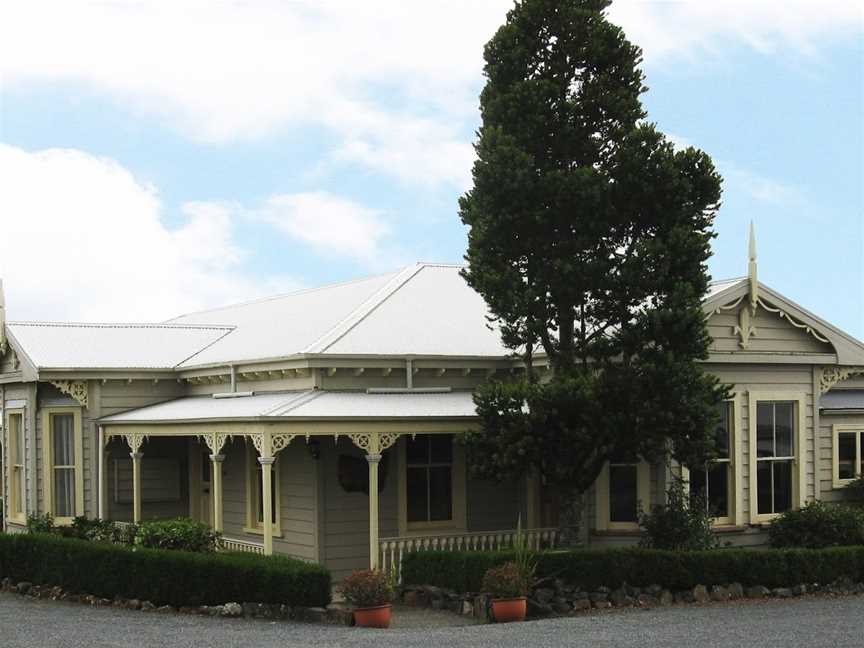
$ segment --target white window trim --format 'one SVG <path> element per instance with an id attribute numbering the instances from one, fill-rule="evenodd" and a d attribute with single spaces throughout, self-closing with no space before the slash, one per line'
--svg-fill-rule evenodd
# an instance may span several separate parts
<path id="1" fill-rule="evenodd" d="M 856 478 L 846 479 L 839 479 L 839 435 L 842 433 L 856 433 L 856 476 L 861 477 L 860 469 L 864 455 L 864 441 L 861 440 L 864 435 L 864 424 L 832 424 L 832 440 L 833 446 L 832 455 L 832 466 L 833 488 L 838 489 L 844 488 Z"/>
<path id="2" fill-rule="evenodd" d="M 741 422 L 741 411 L 739 394 L 735 393 L 732 398 L 723 401 L 731 406 L 731 413 L 729 418 L 730 434 L 729 462 L 731 471 L 729 487 L 731 491 L 729 495 L 729 516 L 715 518 L 712 526 L 719 527 L 732 525 L 739 526 L 744 525 L 743 512 L 742 463 L 743 459 L 742 444 L 740 431 L 742 427 Z M 689 468 L 681 465 L 681 476 L 685 489 L 689 491 L 690 473 Z"/>
<path id="3" fill-rule="evenodd" d="M 54 516 L 55 525 L 70 525 L 75 517 L 84 515 L 83 435 L 81 420 L 81 407 L 51 407 L 42 409 L 43 493 L 44 510 Z M 53 498 L 54 483 L 53 436 L 51 426 L 52 417 L 57 415 L 72 415 L 75 458 L 74 470 L 75 474 L 75 516 L 69 517 L 57 517 L 55 514 Z"/>
<path id="4" fill-rule="evenodd" d="M 452 483 L 451 490 L 453 499 L 452 506 L 452 516 L 450 520 L 430 522 L 407 522 L 407 455 L 406 451 L 408 439 L 404 436 L 397 445 L 398 458 L 399 518 L 399 536 L 423 535 L 430 531 L 446 531 L 452 533 L 467 532 L 466 479 L 466 473 L 465 450 L 463 445 L 456 442 L 456 435 L 446 432 L 452 435 L 453 443 L 453 460 L 451 474 Z"/>
<path id="5" fill-rule="evenodd" d="M 603 467 L 595 483 L 596 496 L 595 501 L 596 510 L 595 531 L 635 531 L 639 529 L 639 522 L 611 522 L 610 485 L 609 461 Z M 641 459 L 637 464 L 637 506 L 646 511 L 650 508 L 651 483 L 650 464 Z"/>
<path id="6" fill-rule="evenodd" d="M 807 437 L 806 416 L 807 394 L 799 391 L 749 391 L 748 395 L 749 475 L 749 516 L 751 524 L 762 524 L 776 519 L 780 514 L 758 514 L 757 457 L 757 406 L 759 402 L 783 401 L 795 403 L 795 422 L 796 428 L 793 433 L 795 456 L 792 460 L 793 470 L 793 490 L 792 505 L 793 509 L 800 508 L 806 504 L 806 493 Z"/>
<path id="7" fill-rule="evenodd" d="M 26 479 L 26 420 L 24 408 L 7 408 L 5 412 L 5 417 L 3 429 L 5 434 L 3 459 L 6 467 L 8 483 L 8 488 L 4 490 L 4 505 L 6 509 L 6 519 L 9 523 L 22 525 L 26 523 L 27 514 Z M 21 465 L 23 489 L 14 483 L 13 470 L 13 447 L 10 421 L 13 416 L 18 416 L 21 433 L 21 440 L 25 442 L 21 452 L 23 461 Z M 13 513 L 13 507 L 16 502 L 20 502 L 22 514 Z M 16 449 L 18 444 L 16 440 L 15 445 Z"/>
<path id="8" fill-rule="evenodd" d="M 262 495 L 257 486 L 257 477 L 256 470 L 259 474 L 262 468 L 258 460 L 258 455 L 251 443 L 247 443 L 244 454 L 244 460 L 246 468 L 246 523 L 242 531 L 250 534 L 263 535 L 263 523 L 257 521 L 257 513 L 258 503 Z M 278 455 L 270 469 L 275 499 L 276 520 L 272 527 L 273 537 L 282 537 L 281 524 L 281 486 L 279 477 L 281 464 Z"/>

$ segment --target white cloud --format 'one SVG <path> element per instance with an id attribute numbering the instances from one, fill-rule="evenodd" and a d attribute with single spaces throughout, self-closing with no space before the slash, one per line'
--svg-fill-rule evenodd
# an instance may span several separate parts
<path id="1" fill-rule="evenodd" d="M 75 150 L 53 149 L 33 153 L 0 143 L 0 177 L 4 178 L 0 201 L 0 274 L 4 279 L 10 318 L 23 319 L 136 321 L 160 321 L 180 313 L 293 288 L 299 284 L 286 276 L 261 281 L 244 270 L 244 251 L 232 240 L 232 207 L 213 203 L 188 203 L 182 208 L 189 221 L 177 230 L 168 230 L 161 220 L 162 208 L 156 188 L 142 183 L 116 162 Z"/>
<path id="2" fill-rule="evenodd" d="M 78 83 L 91 92 L 104 94 L 141 114 L 153 115 L 191 138 L 212 143 L 266 137 L 285 129 L 321 126 L 337 137 L 332 153 L 335 161 L 359 164 L 407 182 L 465 188 L 473 155 L 469 143 L 478 119 L 477 95 L 482 83 L 482 49 L 513 4 L 508 0 L 437 0 L 433 2 L 322 0 L 223 2 L 196 0 L 95 2 L 30 0 L 5 4 L 0 19 L 0 74 L 7 89 L 20 84 Z M 632 40 L 645 48 L 647 61 L 675 63 L 724 50 L 733 41 L 763 52 L 811 52 L 827 39 L 862 30 L 860 4 L 849 0 L 816 3 L 811 0 L 693 0 L 674 2 L 619 0 L 612 5 L 611 17 L 623 26 Z"/>
<path id="3" fill-rule="evenodd" d="M 253 212 L 253 216 L 270 224 L 294 241 L 299 241 L 326 255 L 347 256 L 369 265 L 377 265 L 382 253 L 382 245 L 390 231 L 380 212 L 324 192 L 277 195 L 270 197 L 263 207 Z"/>
<path id="4" fill-rule="evenodd" d="M 733 195 L 741 193 L 749 195 L 755 201 L 763 204 L 777 206 L 785 206 L 800 205 L 804 199 L 804 192 L 800 188 L 784 182 L 764 176 L 730 162 L 720 160 L 718 164 L 720 172 L 725 181 L 725 192 Z"/>

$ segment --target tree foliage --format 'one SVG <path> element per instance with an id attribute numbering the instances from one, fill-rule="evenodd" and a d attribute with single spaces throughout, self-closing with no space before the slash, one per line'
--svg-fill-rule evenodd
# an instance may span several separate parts
<path id="1" fill-rule="evenodd" d="M 528 379 L 518 384 L 490 383 L 475 394 L 483 429 L 467 437 L 474 472 L 481 477 L 512 479 L 532 469 L 539 471 L 550 486 L 576 494 L 588 489 L 610 456 L 660 458 L 670 449 L 687 464 L 700 463 L 712 454 L 710 431 L 716 422 L 716 406 L 726 391 L 695 362 L 706 357 L 709 339 L 701 302 L 708 288 L 707 268 L 714 215 L 719 205 L 721 180 L 707 154 L 695 149 L 677 150 L 646 118 L 639 97 L 645 91 L 640 52 L 604 14 L 610 0 L 524 0 L 516 4 L 485 49 L 485 86 L 481 95 L 482 125 L 478 134 L 472 188 L 460 200 L 460 216 L 470 230 L 465 280 L 484 297 L 507 346 L 525 357 Z M 551 368 L 551 378 L 538 379 L 532 367 L 539 352 Z"/>

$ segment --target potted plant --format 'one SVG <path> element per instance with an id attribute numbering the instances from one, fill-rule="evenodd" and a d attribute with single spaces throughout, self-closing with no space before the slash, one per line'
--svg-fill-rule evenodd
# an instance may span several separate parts
<path id="1" fill-rule="evenodd" d="M 391 604 L 394 594 L 394 588 L 391 580 L 387 574 L 378 570 L 361 570 L 353 573 L 344 580 L 341 587 L 341 591 L 346 600 L 355 607 L 354 614 L 355 624 L 362 627 L 383 628 L 389 628 L 391 617 Z"/>
<path id="2" fill-rule="evenodd" d="M 524 620 L 527 613 L 527 605 L 526 598 L 529 588 L 528 580 L 520 567 L 514 562 L 508 562 L 497 567 L 490 568 L 485 574 L 483 580 L 483 590 L 492 595 L 492 611 L 494 619 L 499 623 L 503 623 Z"/>

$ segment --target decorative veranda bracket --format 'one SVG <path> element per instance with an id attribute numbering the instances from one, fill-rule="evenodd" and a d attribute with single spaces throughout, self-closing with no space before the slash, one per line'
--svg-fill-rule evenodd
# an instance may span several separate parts
<path id="1" fill-rule="evenodd" d="M 831 366 L 827 367 L 823 367 L 820 382 L 820 394 L 826 393 L 836 384 L 854 375 L 864 375 L 864 367 L 846 367 Z"/>
<path id="2" fill-rule="evenodd" d="M 210 450 L 212 455 L 220 455 L 225 443 L 232 435 L 219 433 L 208 433 L 200 436 L 204 441 Z"/>
<path id="3" fill-rule="evenodd" d="M 132 453 L 139 453 L 143 443 L 148 439 L 147 435 L 140 433 L 134 432 L 132 433 L 119 433 L 109 434 L 107 438 L 118 437 L 122 437 L 127 443 Z"/>
<path id="4" fill-rule="evenodd" d="M 295 434 L 281 433 L 271 434 L 270 441 L 270 450 L 271 456 L 282 450 L 290 444 L 293 439 L 301 435 Z M 264 447 L 264 433 L 256 433 L 248 435 L 259 455 L 261 455 Z"/>
<path id="5" fill-rule="evenodd" d="M 55 386 L 59 391 L 71 397 L 80 403 L 85 409 L 88 405 L 88 386 L 86 381 L 51 381 L 51 384 Z"/>
<path id="6" fill-rule="evenodd" d="M 354 444 L 368 455 L 380 455 L 382 451 L 386 450 L 395 444 L 399 437 L 410 433 L 358 433 L 346 434 Z"/>

